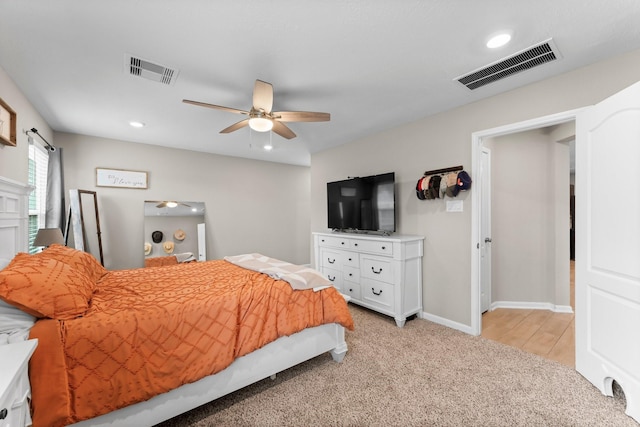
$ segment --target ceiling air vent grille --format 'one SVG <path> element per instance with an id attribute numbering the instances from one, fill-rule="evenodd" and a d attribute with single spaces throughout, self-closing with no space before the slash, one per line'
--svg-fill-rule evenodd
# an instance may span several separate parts
<path id="1" fill-rule="evenodd" d="M 473 90 L 506 77 L 558 59 L 561 57 L 551 38 L 546 41 L 501 60 L 455 79 L 470 89 Z"/>
<path id="2" fill-rule="evenodd" d="M 178 75 L 178 71 L 165 66 L 153 63 L 149 61 L 132 56 L 126 54 L 125 62 L 125 66 L 129 74 L 135 76 L 140 77 L 168 85 L 172 85 L 175 81 Z"/>

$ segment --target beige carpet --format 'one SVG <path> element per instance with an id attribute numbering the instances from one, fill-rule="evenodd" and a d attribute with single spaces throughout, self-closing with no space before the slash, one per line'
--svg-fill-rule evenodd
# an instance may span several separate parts
<path id="1" fill-rule="evenodd" d="M 349 350 L 342 364 L 335 363 L 327 353 L 279 374 L 275 380 L 267 379 L 161 424 L 165 427 L 186 426 L 612 426 L 638 426 L 635 422 L 624 414 L 624 396 L 605 397 L 573 369 L 555 362 L 479 337 L 475 337 L 419 319 L 408 321 L 404 329 L 397 328 L 391 318 L 351 305 L 356 327 L 355 332 L 346 332 Z"/>

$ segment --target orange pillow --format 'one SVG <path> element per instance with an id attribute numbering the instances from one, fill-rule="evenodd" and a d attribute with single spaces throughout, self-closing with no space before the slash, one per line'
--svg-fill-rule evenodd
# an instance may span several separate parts
<path id="1" fill-rule="evenodd" d="M 0 298 L 9 303 L 36 317 L 47 317 L 55 319 L 66 320 L 83 315 L 87 310 L 96 284 L 81 272 L 62 262 L 52 258 L 38 257 L 22 253 L 17 255 L 7 267 L 0 272 Z"/>
<path id="2" fill-rule="evenodd" d="M 94 256 L 89 253 L 85 252 L 59 244 L 54 244 L 44 249 L 41 253 L 34 255 L 39 257 L 52 258 L 67 264 L 83 273 L 96 283 L 107 271 L 98 261 Z"/>

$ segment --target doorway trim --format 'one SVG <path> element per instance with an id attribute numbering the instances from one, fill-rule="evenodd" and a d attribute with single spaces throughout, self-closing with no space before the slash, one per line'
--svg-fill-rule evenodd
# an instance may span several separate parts
<path id="1" fill-rule="evenodd" d="M 559 113 L 488 129 L 472 133 L 471 138 L 472 166 L 472 180 L 476 189 L 481 188 L 482 184 L 481 152 L 484 139 L 511 134 L 564 123 L 577 120 L 579 113 L 585 109 L 581 108 Z M 481 334 L 481 272 L 480 247 L 481 235 L 481 192 L 477 190 L 471 192 L 471 249 L 471 293 L 471 333 L 476 336 Z M 576 170 L 582 166 L 576 162 Z"/>

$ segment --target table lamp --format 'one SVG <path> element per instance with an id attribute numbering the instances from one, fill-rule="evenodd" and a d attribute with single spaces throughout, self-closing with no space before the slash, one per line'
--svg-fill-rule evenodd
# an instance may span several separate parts
<path id="1" fill-rule="evenodd" d="M 59 244 L 64 245 L 64 239 L 60 228 L 43 228 L 38 230 L 38 231 L 33 244 L 34 247 L 42 246 L 47 247 L 53 244 Z"/>

